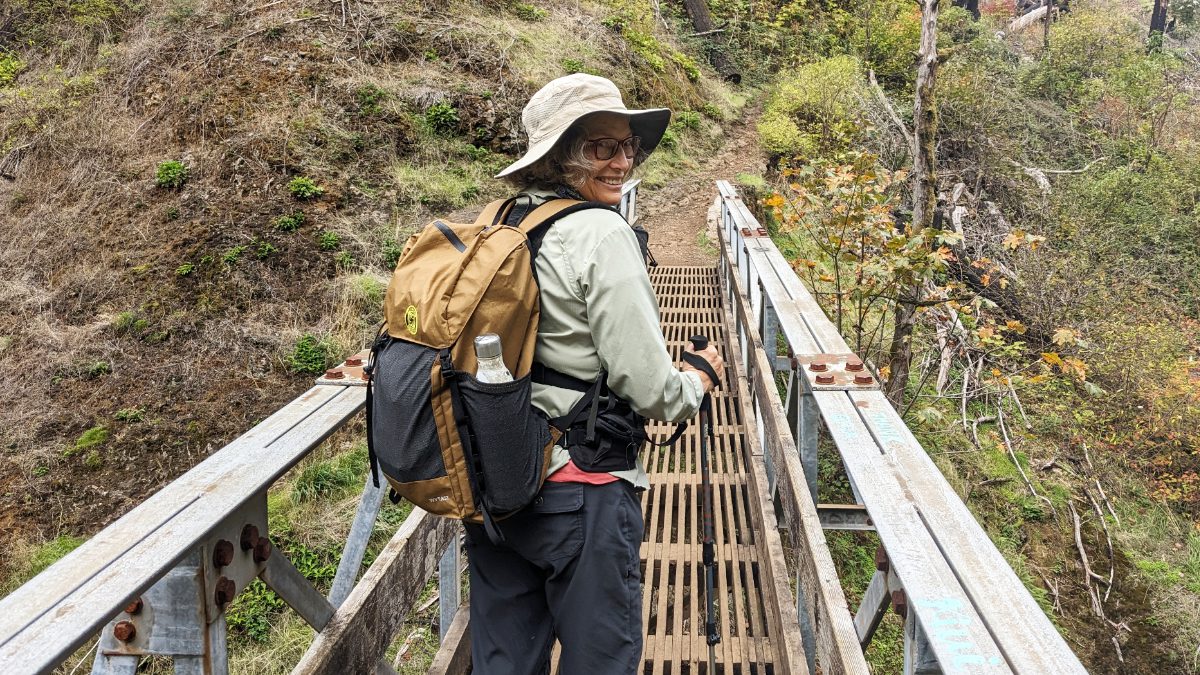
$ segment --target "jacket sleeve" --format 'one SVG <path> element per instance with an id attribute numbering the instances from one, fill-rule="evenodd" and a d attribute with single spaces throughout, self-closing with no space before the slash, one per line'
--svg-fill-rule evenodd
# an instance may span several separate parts
<path id="1" fill-rule="evenodd" d="M 676 423 L 695 415 L 703 395 L 703 386 L 697 372 L 684 373 L 676 368 L 667 349 L 660 326 L 658 305 L 648 277 L 634 232 L 620 216 L 605 214 L 595 225 L 593 247 L 582 256 L 584 263 L 578 271 L 579 290 L 587 308 L 588 322 L 602 367 L 608 372 L 609 388 L 647 418 Z"/>

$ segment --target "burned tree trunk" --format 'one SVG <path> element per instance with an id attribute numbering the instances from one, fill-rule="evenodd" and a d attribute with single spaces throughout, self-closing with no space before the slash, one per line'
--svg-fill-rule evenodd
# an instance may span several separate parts
<path id="1" fill-rule="evenodd" d="M 954 0 L 952 5 L 966 9 L 971 13 L 975 20 L 979 20 L 981 16 L 979 5 L 979 0 Z"/>
<path id="2" fill-rule="evenodd" d="M 917 57 L 918 69 L 914 107 L 914 126 L 915 148 L 913 175 L 913 215 L 910 227 L 917 233 L 933 227 L 936 208 L 936 179 L 935 172 L 937 113 L 934 96 L 938 61 L 937 46 L 937 34 L 938 0 L 923 0 L 921 38 Z M 889 360 L 890 374 L 885 393 L 897 410 L 901 410 L 912 359 L 912 333 L 921 296 L 923 280 L 916 280 L 897 304 Z"/>
<path id="3" fill-rule="evenodd" d="M 691 20 L 696 33 L 705 35 L 707 46 L 706 52 L 708 60 L 723 78 L 734 83 L 740 83 L 741 76 L 727 55 L 715 41 L 714 37 L 720 34 L 713 20 L 706 0 L 684 0 L 684 5 L 688 15 Z"/>
<path id="4" fill-rule="evenodd" d="M 1166 30 L 1167 18 L 1168 0 L 1155 0 L 1152 13 L 1149 32 L 1149 45 L 1150 51 L 1158 51 L 1161 47 L 1162 37 Z"/>

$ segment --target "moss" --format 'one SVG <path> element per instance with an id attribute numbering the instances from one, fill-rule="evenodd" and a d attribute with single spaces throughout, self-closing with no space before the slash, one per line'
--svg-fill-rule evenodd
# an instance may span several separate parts
<path id="1" fill-rule="evenodd" d="M 90 428 L 84 432 L 75 442 L 73 447 L 64 452 L 64 456 L 70 456 L 85 450 L 89 450 L 106 442 L 109 436 L 109 430 L 105 427 L 101 425 Z"/>

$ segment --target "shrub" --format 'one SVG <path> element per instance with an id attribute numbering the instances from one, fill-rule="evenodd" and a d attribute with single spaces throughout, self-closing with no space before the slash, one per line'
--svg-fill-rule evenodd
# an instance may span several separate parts
<path id="1" fill-rule="evenodd" d="M 782 77 L 777 89 L 768 102 L 758 124 L 758 130 L 763 146 L 772 153 L 782 156 L 832 154 L 848 148 L 861 130 L 858 106 L 861 83 L 860 65 L 856 59 L 845 55 L 805 65 Z"/>
<path id="2" fill-rule="evenodd" d="M 448 101 L 441 101 L 430 107 L 424 115 L 425 122 L 434 133 L 442 135 L 450 135 L 457 129 L 459 118 L 457 110 Z"/>
<path id="3" fill-rule="evenodd" d="M 168 160 L 158 163 L 155 176 L 155 182 L 157 186 L 169 189 L 178 189 L 186 182 L 188 175 L 187 167 L 181 161 L 173 160 Z"/>
<path id="4" fill-rule="evenodd" d="M 195 267 L 194 264 L 189 262 L 190 263 L 184 263 L 180 265 L 176 268 L 175 272 L 177 276 L 188 276 L 193 272 Z"/>
<path id="5" fill-rule="evenodd" d="M 25 65 L 15 53 L 0 53 L 0 87 L 6 87 L 13 83 L 20 72 L 24 70 Z"/>
<path id="6" fill-rule="evenodd" d="M 317 235 L 317 240 L 320 250 L 327 251 L 337 250 L 340 246 L 340 236 L 335 232 L 324 230 Z"/>
<path id="7" fill-rule="evenodd" d="M 103 463 L 102 455 L 96 450 L 92 450 L 84 457 L 83 462 L 84 467 L 90 470 L 96 470 L 102 467 Z"/>
<path id="8" fill-rule="evenodd" d="M 303 211 L 297 211 L 287 215 L 280 216 L 274 221 L 274 225 L 277 230 L 285 232 L 293 232 L 299 229 L 301 225 L 305 222 L 306 217 Z"/>
<path id="9" fill-rule="evenodd" d="M 293 372 L 301 374 L 319 375 L 323 373 L 331 359 L 333 350 L 333 346 L 328 340 L 317 337 L 309 333 L 305 333 L 297 341 L 291 353 L 287 358 L 287 364 Z"/>
<path id="10" fill-rule="evenodd" d="M 709 118 L 715 121 L 722 121 L 724 118 L 724 114 L 719 107 L 709 101 L 701 106 L 700 112 Z"/>
<path id="11" fill-rule="evenodd" d="M 88 365 L 85 372 L 86 379 L 95 379 L 111 372 L 111 364 L 106 361 L 95 361 Z"/>
<path id="12" fill-rule="evenodd" d="M 334 258 L 335 265 L 341 269 L 350 269 L 355 265 L 355 261 L 351 253 L 347 251 L 340 251 Z"/>
<path id="13" fill-rule="evenodd" d="M 547 11 L 541 8 L 525 3 L 515 3 L 514 10 L 518 17 L 526 21 L 536 22 L 544 20 L 548 15 Z"/>
<path id="14" fill-rule="evenodd" d="M 308 177 L 299 176 L 290 180 L 287 187 L 290 193 L 295 199 L 306 200 L 313 199 L 322 195 L 324 190 Z"/>

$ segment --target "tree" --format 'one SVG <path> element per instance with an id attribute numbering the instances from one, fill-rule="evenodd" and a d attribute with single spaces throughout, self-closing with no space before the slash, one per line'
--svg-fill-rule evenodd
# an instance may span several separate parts
<path id="1" fill-rule="evenodd" d="M 1166 30 L 1167 18 L 1168 0 L 1155 0 L 1152 13 L 1149 32 L 1149 52 L 1157 51 L 1161 48 L 1162 38 Z"/>
<path id="2" fill-rule="evenodd" d="M 698 35 L 704 35 L 709 42 L 709 47 L 707 51 L 708 60 L 713 66 L 725 79 L 735 83 L 740 82 L 741 76 L 724 51 L 717 45 L 712 42 L 712 36 L 720 32 L 716 27 L 709 9 L 706 0 L 684 0 L 684 6 Z"/>
<path id="3" fill-rule="evenodd" d="M 918 69 L 914 107 L 914 128 L 915 148 L 913 170 L 913 214 L 910 226 L 917 233 L 932 231 L 937 206 L 935 165 L 936 153 L 937 108 L 935 102 L 935 87 L 938 62 L 937 43 L 937 22 L 940 0 L 923 0 L 921 37 L 917 57 Z M 912 359 L 912 336 L 917 310 L 922 301 L 923 285 L 913 284 L 897 302 L 889 362 L 889 378 L 885 392 L 896 408 L 901 410 Z"/>

